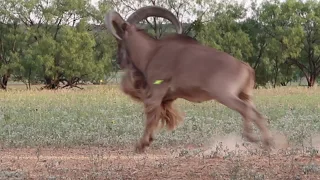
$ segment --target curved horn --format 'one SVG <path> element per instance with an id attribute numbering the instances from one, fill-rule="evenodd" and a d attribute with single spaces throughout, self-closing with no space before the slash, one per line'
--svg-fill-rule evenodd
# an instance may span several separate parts
<path id="1" fill-rule="evenodd" d="M 127 22 L 131 24 L 135 24 L 142 20 L 147 18 L 151 16 L 161 17 L 167 19 L 173 24 L 174 24 L 176 30 L 178 34 L 180 34 L 182 33 L 182 29 L 181 25 L 179 21 L 174 14 L 167 9 L 157 6 L 145 6 L 147 7 L 143 7 L 137 10 L 128 17 Z"/>
<path id="2" fill-rule="evenodd" d="M 105 23 L 107 28 L 112 34 L 112 35 L 116 37 L 117 39 L 122 40 L 122 39 L 118 34 L 114 26 L 114 22 L 118 27 L 117 28 L 118 30 L 122 30 L 120 28 L 123 23 L 126 23 L 124 19 L 122 18 L 120 14 L 113 10 L 109 11 L 105 16 Z"/>

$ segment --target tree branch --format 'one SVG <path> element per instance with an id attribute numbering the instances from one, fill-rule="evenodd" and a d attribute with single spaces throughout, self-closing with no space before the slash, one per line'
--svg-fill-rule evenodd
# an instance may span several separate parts
<path id="1" fill-rule="evenodd" d="M 302 72 L 308 81 L 309 83 L 309 78 L 308 80 L 309 77 L 306 71 L 308 71 L 307 67 L 301 63 L 294 59 L 290 58 L 287 60 L 290 60 L 294 65 L 298 66 L 298 67 Z"/>
<path id="2" fill-rule="evenodd" d="M 289 60 L 294 64 L 301 68 L 301 70 L 304 70 L 309 71 L 309 70 L 306 66 L 295 59 L 291 58 L 288 58 L 288 60 Z"/>
<path id="3" fill-rule="evenodd" d="M 261 60 L 262 55 L 266 46 L 266 45 L 265 41 L 261 46 L 260 50 L 259 51 L 258 58 L 257 56 L 257 61 L 255 63 L 254 68 L 255 70 L 258 66 Z"/>
<path id="4" fill-rule="evenodd" d="M 63 17 L 63 14 L 61 17 L 57 19 L 58 21 L 56 21 L 57 23 L 56 31 L 54 35 L 54 39 L 56 40 L 58 32 L 60 28 L 60 25 L 62 21 Z M 59 19 L 60 20 L 58 20 L 58 19 Z"/>
<path id="5" fill-rule="evenodd" d="M 316 71 L 317 77 L 320 73 L 320 65 L 316 68 Z"/>

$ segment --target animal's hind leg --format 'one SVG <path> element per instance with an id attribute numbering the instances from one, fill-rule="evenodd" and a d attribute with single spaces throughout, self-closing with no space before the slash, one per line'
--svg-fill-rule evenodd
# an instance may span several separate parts
<path id="1" fill-rule="evenodd" d="M 268 147 L 272 145 L 272 139 L 271 134 L 268 128 L 267 129 L 267 124 L 265 119 L 257 110 L 253 102 L 252 101 L 250 96 L 244 93 L 240 93 L 239 96 L 239 98 L 245 101 L 249 106 L 249 110 L 250 116 L 247 118 L 250 118 L 243 123 L 250 123 L 250 120 L 257 126 L 262 133 L 264 145 Z M 250 138 L 253 138 L 252 133 L 252 128 L 251 124 L 248 125 L 250 126 L 249 129 L 245 129 L 244 135 L 250 142 Z M 245 124 L 245 128 L 248 128 Z"/>
<path id="2" fill-rule="evenodd" d="M 250 142 L 251 142 L 255 143 L 259 141 L 257 137 L 255 137 L 253 133 L 253 129 L 250 119 L 246 117 L 242 116 L 243 118 L 243 135 L 245 138 L 246 139 Z"/>
<path id="3" fill-rule="evenodd" d="M 252 132 L 252 127 L 250 123 L 250 105 L 245 101 L 244 101 L 237 96 L 231 93 L 225 93 L 224 95 L 217 98 L 216 99 L 217 101 L 233 110 L 234 110 L 240 113 L 243 118 L 243 126 L 245 134 L 248 134 Z"/>
<path id="4" fill-rule="evenodd" d="M 247 109 L 248 112 L 244 114 L 241 114 L 243 119 L 243 136 L 250 142 L 254 142 L 254 143 L 258 142 L 258 138 L 256 137 L 254 137 L 253 130 L 253 126 L 251 122 L 252 122 L 250 118 L 246 116 L 248 115 L 247 114 L 250 110 L 251 109 Z M 248 95 L 242 92 L 243 93 L 240 93 L 238 97 L 242 100 L 248 103 L 251 103 L 250 98 Z M 249 106 L 248 108 L 250 108 Z"/>
<path id="5" fill-rule="evenodd" d="M 258 128 L 262 131 L 264 144 L 268 147 L 272 144 L 271 141 L 272 139 L 266 125 L 264 124 L 263 120 L 264 120 L 260 113 L 249 103 L 240 99 L 239 97 L 231 93 L 225 93 L 224 95 L 217 98 L 215 99 L 218 101 L 231 109 L 232 109 L 240 113 L 245 119 L 245 121 L 250 121 L 250 119 L 254 120 L 255 124 L 257 124 Z"/>
<path id="6" fill-rule="evenodd" d="M 251 101 L 250 104 L 250 105 L 252 109 L 255 116 L 256 117 L 252 118 L 253 121 L 259 129 L 261 131 L 263 140 L 263 144 L 267 147 L 269 147 L 273 145 L 273 139 L 271 135 L 271 133 L 267 126 L 267 122 L 265 118 L 258 112 L 255 106 Z"/>

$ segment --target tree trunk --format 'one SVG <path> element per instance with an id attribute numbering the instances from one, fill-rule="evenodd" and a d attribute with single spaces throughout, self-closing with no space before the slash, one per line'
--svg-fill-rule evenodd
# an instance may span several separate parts
<path id="1" fill-rule="evenodd" d="M 287 86 L 287 82 L 281 82 L 281 84 L 280 82 L 281 86 Z"/>
<path id="2" fill-rule="evenodd" d="M 28 82 L 27 89 L 30 90 L 31 90 L 31 75 L 32 71 L 30 67 L 29 69 L 28 78 Z"/>
<path id="3" fill-rule="evenodd" d="M 308 87 L 313 87 L 314 86 L 316 81 L 316 77 L 312 75 L 309 77 L 307 77 Z"/>
<path id="4" fill-rule="evenodd" d="M 6 90 L 7 88 L 8 78 L 9 80 L 10 75 L 6 74 L 2 76 L 0 80 L 0 89 Z"/>
<path id="5" fill-rule="evenodd" d="M 45 85 L 46 83 L 45 87 L 41 88 L 42 89 L 57 89 L 59 84 L 59 80 L 55 80 L 50 77 L 46 77 L 44 78 L 45 80 Z"/>
<path id="6" fill-rule="evenodd" d="M 275 67 L 274 65 L 275 72 L 274 70 L 275 74 L 274 77 L 273 88 L 276 88 L 278 77 L 278 68 L 279 70 L 278 63 L 278 57 L 276 57 L 275 62 Z"/>
<path id="7" fill-rule="evenodd" d="M 29 79 L 28 84 L 28 89 L 31 90 L 31 81 Z"/>

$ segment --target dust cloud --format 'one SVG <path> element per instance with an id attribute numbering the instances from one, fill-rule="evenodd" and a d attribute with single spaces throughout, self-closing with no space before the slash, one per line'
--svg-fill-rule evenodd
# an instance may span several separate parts
<path id="1" fill-rule="evenodd" d="M 212 138 L 211 143 L 207 144 L 206 148 L 208 149 L 204 151 L 203 155 L 205 156 L 209 156 L 214 154 L 217 156 L 225 156 L 231 153 L 240 154 L 246 154 L 248 153 L 262 150 L 261 145 L 261 143 L 257 144 L 253 143 L 251 143 L 242 138 L 242 136 L 238 134 L 227 134 L 229 135 L 220 136 L 216 136 Z M 274 139 L 274 147 L 271 152 L 272 154 L 272 152 L 276 153 L 277 151 L 281 149 L 285 149 L 289 147 L 289 145 L 288 141 L 286 137 L 283 133 L 275 131 L 272 131 L 272 135 Z M 320 146 L 320 135 L 318 139 L 318 141 Z"/>

